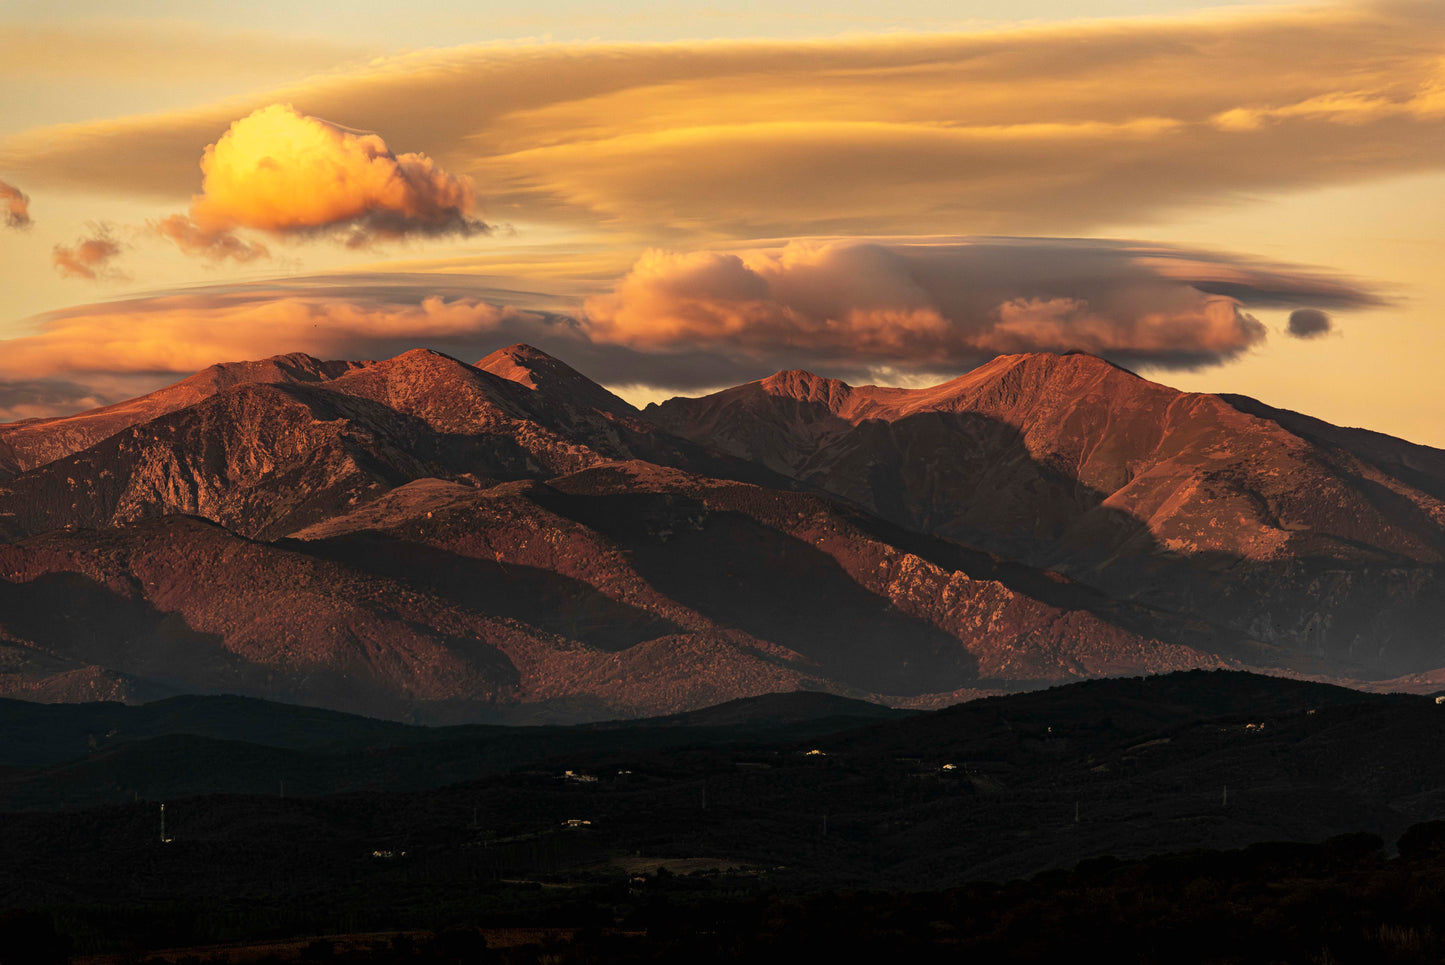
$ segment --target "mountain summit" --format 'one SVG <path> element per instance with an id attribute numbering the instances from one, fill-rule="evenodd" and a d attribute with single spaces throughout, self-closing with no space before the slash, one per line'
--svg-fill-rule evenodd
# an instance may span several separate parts
<path id="1" fill-rule="evenodd" d="M 122 430 L 197 403 L 225 389 L 248 383 L 316 383 L 329 381 L 371 363 L 320 360 L 301 352 L 256 361 L 223 363 L 212 366 L 180 382 L 138 398 L 67 417 L 28 420 L 10 425 L 0 425 L 0 479 L 76 453 Z"/>

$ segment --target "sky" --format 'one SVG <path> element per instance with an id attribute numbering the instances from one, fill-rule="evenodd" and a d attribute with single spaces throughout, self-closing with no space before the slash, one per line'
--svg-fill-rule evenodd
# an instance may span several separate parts
<path id="1" fill-rule="evenodd" d="M 513 341 L 536 343 L 638 404 L 804 368 L 857 383 L 925 385 L 951 378 L 1000 353 L 1088 350 L 1181 390 L 1245 393 L 1272 405 L 1445 448 L 1445 271 L 1445 5 L 1431 0 L 1252 4 L 1198 0 L 1014 0 L 791 3 L 592 3 L 544 0 L 519 8 L 458 0 L 388 3 L 0 0 L 0 421 L 69 413 L 146 392 L 214 363 L 302 351 L 329 358 L 383 358 L 422 344 L 470 361 Z"/>

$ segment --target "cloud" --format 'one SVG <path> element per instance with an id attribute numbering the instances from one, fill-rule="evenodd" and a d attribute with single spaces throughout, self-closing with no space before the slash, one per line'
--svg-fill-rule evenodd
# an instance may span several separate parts
<path id="1" fill-rule="evenodd" d="M 412 53 L 260 95 L 245 108 L 292 102 L 307 115 L 353 119 L 435 158 L 448 171 L 469 173 L 486 186 L 488 210 L 509 221 L 666 232 L 674 239 L 880 234 L 1085 233 L 1101 226 L 1136 223 L 1180 209 L 1258 195 L 1437 169 L 1445 163 L 1445 18 L 1437 2 L 1391 2 L 1308 8 L 1260 7 L 1184 17 L 1085 21 L 974 32 L 795 41 L 484 45 Z M 169 114 L 111 120 L 25 132 L 0 143 L 0 166 L 43 184 L 60 184 L 175 198 L 193 176 L 196 155 L 238 114 L 233 103 Z M 256 215 L 249 192 L 233 207 L 217 186 L 214 212 L 230 225 Z"/>
<path id="2" fill-rule="evenodd" d="M 242 263 L 269 257 L 269 249 L 261 243 L 246 241 L 230 230 L 204 229 L 185 214 L 176 214 L 150 223 L 150 228 L 162 237 L 171 241 L 183 252 L 217 261 L 228 259 Z"/>
<path id="3" fill-rule="evenodd" d="M 1235 358 L 1265 340 L 1266 328 L 1246 310 L 1252 304 L 1276 305 L 1307 300 L 1357 307 L 1380 304 L 1379 297 L 1357 285 L 1301 269 L 1261 264 L 1236 256 L 1115 242 L 1036 239 L 983 239 L 939 244 L 856 242 L 793 243 L 782 247 L 735 251 L 647 252 L 610 293 L 586 300 L 590 338 L 647 352 L 703 351 L 755 362 L 765 372 L 798 364 L 848 372 L 955 373 L 1001 353 L 1081 350 L 1127 363 L 1164 368 L 1198 368 Z"/>
<path id="4" fill-rule="evenodd" d="M 269 32 L 228 29 L 175 19 L 125 17 L 87 23 L 77 18 L 58 18 L 50 23 L 32 19 L 0 24 L 0 75 L 34 81 L 37 77 L 56 78 L 74 86 L 92 81 L 136 87 L 148 84 L 174 86 L 178 77 L 231 78 L 254 85 L 311 74 L 371 58 L 378 49 L 321 38 L 292 37 Z"/>
<path id="5" fill-rule="evenodd" d="M 97 391 L 94 386 L 61 379 L 0 381 L 0 424 L 30 418 L 40 418 L 66 412 L 82 411 L 104 405 L 116 400 L 116 396 Z"/>
<path id="6" fill-rule="evenodd" d="M 108 230 L 101 226 L 92 237 L 79 239 L 73 246 L 58 245 L 53 248 L 52 263 L 57 272 L 65 277 L 93 280 L 120 278 L 124 276 L 110 267 L 110 263 L 122 250 L 120 244 L 111 237 Z"/>
<path id="7" fill-rule="evenodd" d="M 202 193 L 193 198 L 188 215 L 175 215 L 154 224 L 156 230 L 189 253 L 247 261 L 266 255 L 265 247 L 248 243 L 233 234 L 238 229 L 255 229 L 281 237 L 328 235 L 340 237 L 351 247 L 414 236 L 466 236 L 489 231 L 488 226 L 470 216 L 476 202 L 469 178 L 448 174 L 423 153 L 394 154 L 378 135 L 348 129 L 301 113 L 289 104 L 272 104 L 234 122 L 219 140 L 205 149 L 200 164 L 203 175 Z"/>
<path id="8" fill-rule="evenodd" d="M 8 227 L 18 229 L 25 228 L 31 225 L 32 221 L 29 214 L 29 200 L 28 196 L 12 185 L 0 180 L 0 209 L 5 213 L 5 222 Z"/>
<path id="9" fill-rule="evenodd" d="M 1329 314 L 1321 310 L 1310 308 L 1300 308 L 1291 312 L 1288 321 L 1287 330 L 1289 335 L 1298 338 L 1315 338 L 1329 333 L 1332 329 L 1332 320 Z"/>
<path id="10" fill-rule="evenodd" d="M 447 351 L 519 340 L 528 333 L 567 330 L 568 320 L 490 302 L 479 297 L 445 297 L 426 293 L 420 283 L 406 292 L 325 292 L 272 284 L 165 294 L 78 307 L 41 316 L 36 334 L 0 341 L 0 380 L 68 379 L 87 383 L 96 378 L 189 374 L 217 362 L 259 358 L 297 350 L 328 358 L 385 358 L 421 344 Z"/>
<path id="11" fill-rule="evenodd" d="M 38 317 L 33 334 L 0 342 L 0 385 L 61 379 L 91 387 L 97 397 L 145 391 L 211 364 L 299 351 L 330 358 L 384 358 L 421 345 L 471 360 L 518 340 L 535 344 L 605 384 L 671 390 L 711 389 L 799 366 L 853 381 L 908 382 L 949 378 L 999 353 L 1084 349 L 1133 365 L 1176 369 L 1220 364 L 1261 343 L 1266 330 L 1248 311 L 1255 307 L 1327 305 L 1340 310 L 1381 304 L 1381 299 L 1359 283 L 1299 267 L 1263 263 L 1242 256 L 1114 241 L 987 238 L 929 242 L 888 240 L 806 241 L 780 246 L 644 254 L 620 279 L 595 281 L 589 297 L 569 286 L 558 296 L 537 291 L 539 280 L 565 275 L 566 255 L 547 265 L 536 255 L 515 266 L 531 275 L 523 279 L 449 271 L 314 275 L 188 289 L 66 309 Z M 497 259 L 480 259 L 472 268 L 497 268 Z"/>
<path id="12" fill-rule="evenodd" d="M 756 363 L 688 349 L 642 352 L 627 346 L 591 341 L 581 320 L 564 310 L 576 302 L 520 288 L 497 288 L 494 279 L 456 274 L 325 275 L 213 286 L 79 306 L 37 317 L 33 334 L 0 341 L 0 401 L 0 420 L 61 415 L 143 394 L 218 362 L 260 358 L 300 350 L 323 358 L 384 359 L 421 345 L 466 360 L 476 360 L 505 345 L 526 341 L 558 356 L 592 377 L 621 384 L 658 384 L 713 387 L 757 378 Z"/>

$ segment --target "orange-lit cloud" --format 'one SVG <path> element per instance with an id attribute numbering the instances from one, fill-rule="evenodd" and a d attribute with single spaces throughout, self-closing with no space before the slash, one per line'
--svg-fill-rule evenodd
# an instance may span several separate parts
<path id="1" fill-rule="evenodd" d="M 234 122 L 219 140 L 205 149 L 200 163 L 203 174 L 202 193 L 193 198 L 188 215 L 175 215 L 155 224 L 156 230 L 187 252 L 243 261 L 266 255 L 265 247 L 245 242 L 233 233 L 238 229 L 260 230 L 278 236 L 333 234 L 342 237 L 350 247 L 363 247 L 375 241 L 415 236 L 467 235 L 486 232 L 488 226 L 470 216 L 476 202 L 469 178 L 449 174 L 422 153 L 394 154 L 377 134 L 354 131 L 301 113 L 289 104 L 273 104 Z"/>
<path id="2" fill-rule="evenodd" d="M 200 256 L 216 261 L 231 260 L 242 263 L 269 257 L 269 249 L 263 244 L 243 239 L 230 230 L 204 229 L 189 216 L 182 214 L 176 214 L 151 222 L 150 227 L 160 236 L 169 240 L 185 253 Z"/>
<path id="3" fill-rule="evenodd" d="M 135 86 L 149 83 L 175 85 L 177 77 L 229 77 L 256 83 L 303 76 L 374 56 L 378 50 L 328 39 L 291 37 L 270 32 L 212 28 L 175 18 L 146 18 L 136 20 L 109 18 L 97 24 L 69 18 L 62 22 L 0 23 L 0 76 L 25 78 L 50 77 L 73 83 L 91 80 Z"/>
<path id="4" fill-rule="evenodd" d="M 591 338 L 647 351 L 702 350 L 759 360 L 766 367 L 783 367 L 795 360 L 856 371 L 881 368 L 932 373 L 955 371 L 1002 353 L 1080 350 L 1127 362 L 1173 369 L 1222 363 L 1263 341 L 1266 328 L 1245 310 L 1250 305 L 1312 304 L 1347 306 L 1379 304 L 1377 296 L 1353 284 L 1306 271 L 1256 263 L 1237 257 L 1121 243 L 1022 239 L 987 239 L 951 244 L 810 243 L 735 252 L 648 252 L 609 294 L 587 299 L 586 310 Z"/>
<path id="5" fill-rule="evenodd" d="M 596 359 L 576 320 L 555 311 L 558 300 L 528 292 L 496 288 L 474 275 L 439 274 L 324 275 L 215 286 L 74 307 L 35 318 L 33 334 L 0 340 L 0 421 L 63 414 L 140 395 L 212 364 L 300 351 L 326 358 L 388 358 L 420 345 L 464 359 L 477 359 L 504 345 L 526 340 L 588 365 Z"/>
<path id="6" fill-rule="evenodd" d="M 27 227 L 32 223 L 29 213 L 29 199 L 27 195 L 12 185 L 0 180 L 0 211 L 4 212 L 7 227 L 20 229 Z"/>
<path id="7" fill-rule="evenodd" d="M 96 396 L 126 387 L 149 388 L 214 363 L 299 351 L 332 358 L 383 358 L 420 345 L 472 360 L 510 342 L 533 342 L 604 383 L 684 391 L 740 382 L 798 366 L 852 380 L 949 377 L 1000 353 L 1083 349 L 1132 364 L 1179 368 L 1216 364 L 1260 344 L 1266 329 L 1248 313 L 1253 306 L 1344 309 L 1381 303 L 1377 296 L 1350 280 L 1224 254 L 1116 242 L 994 238 L 947 242 L 813 241 L 735 251 L 649 252 L 610 288 L 585 299 L 551 297 L 487 276 L 442 273 L 327 275 L 233 284 L 78 307 L 40 317 L 34 334 L 0 342 L 0 384 L 54 387 L 58 379 Z"/>
<path id="8" fill-rule="evenodd" d="M 1103 224 L 1135 224 L 1188 206 L 1226 201 L 1254 193 L 1352 182 L 1445 166 L 1445 19 L 1438 3 L 1392 2 L 1291 9 L 1259 8 L 1188 17 L 1082 22 L 948 35 L 903 35 L 818 41 L 478 46 L 410 54 L 266 94 L 248 106 L 290 101 L 309 114 L 361 122 L 485 185 L 487 210 L 499 219 L 670 233 L 670 237 L 736 238 L 834 234 L 1081 233 Z M 0 164 L 39 183 L 81 185 L 173 198 L 192 177 L 194 158 L 236 114 L 230 106 L 32 131 L 0 143 Z"/>
<path id="9" fill-rule="evenodd" d="M 55 245 L 52 252 L 52 263 L 57 272 L 66 277 L 93 280 L 122 277 L 109 265 L 122 250 L 120 244 L 113 239 L 106 230 L 100 229 L 93 237 L 79 239 L 74 245 Z"/>
<path id="10" fill-rule="evenodd" d="M 257 358 L 290 351 L 302 351 L 325 357 L 386 357 L 422 343 L 446 348 L 461 340 L 511 338 L 516 331 L 542 330 L 550 324 L 545 316 L 476 298 L 427 296 L 414 289 L 405 301 L 261 288 L 225 290 L 155 296 L 75 308 L 43 317 L 37 334 L 0 341 L 0 380 L 15 382 L 55 379 L 88 380 L 92 377 L 190 373 L 217 362 Z"/>

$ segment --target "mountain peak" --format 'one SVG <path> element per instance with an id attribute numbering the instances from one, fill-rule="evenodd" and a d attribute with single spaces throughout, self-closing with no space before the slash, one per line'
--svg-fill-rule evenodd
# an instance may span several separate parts
<path id="1" fill-rule="evenodd" d="M 273 356 L 260 360 L 217 363 L 160 392 L 173 392 L 185 386 L 196 401 L 218 390 L 242 383 L 283 381 L 306 382 L 320 382 L 329 381 L 357 368 L 364 367 L 373 363 L 341 361 L 325 361 L 302 352 L 293 352 Z"/>
<path id="2" fill-rule="evenodd" d="M 122 430 L 203 401 L 218 393 L 241 385 L 275 383 L 325 383 L 376 364 L 371 362 L 325 361 L 300 351 L 254 360 L 216 363 L 182 380 L 142 396 L 84 412 L 0 426 L 0 449 L 7 450 L 0 460 L 0 471 L 25 471 L 78 452 Z"/>
<path id="3" fill-rule="evenodd" d="M 464 365 L 466 364 L 452 356 L 430 349 L 419 347 L 408 350 L 397 355 L 387 361 L 392 364 L 414 364 L 430 365 L 440 362 Z"/>
<path id="4" fill-rule="evenodd" d="M 296 351 L 287 353 L 280 353 L 269 357 L 263 361 L 279 365 L 283 364 L 307 367 L 314 367 L 324 364 L 322 360 L 305 352 Z M 222 366 L 235 363 L 218 363 Z"/>
<path id="5" fill-rule="evenodd" d="M 566 377 L 582 378 L 579 373 L 549 354 L 526 343 L 516 343 L 491 353 L 476 363 L 474 367 L 533 389 L 540 388 L 539 379 L 544 382 L 549 378 Z"/>
<path id="6" fill-rule="evenodd" d="M 1115 372 L 1135 378 L 1141 378 L 1128 369 L 1099 355 L 1077 349 L 1064 352 L 1034 352 L 1000 356 L 972 371 L 1014 369 L 1033 370 L 1051 373 L 1070 372 Z"/>
<path id="7" fill-rule="evenodd" d="M 522 359 L 551 362 L 561 364 L 559 360 L 545 351 L 527 343 L 519 342 L 498 350 L 488 357 L 503 355 L 516 359 Z"/>
<path id="8" fill-rule="evenodd" d="M 419 391 L 439 388 L 443 384 L 455 382 L 469 383 L 477 376 L 468 364 L 450 355 L 426 348 L 413 348 L 383 361 L 371 362 L 339 379 L 335 388 L 344 392 L 353 392 L 352 386 L 371 384 L 411 384 Z"/>
<path id="9" fill-rule="evenodd" d="M 769 395 L 790 397 L 802 401 L 818 401 L 835 403 L 848 396 L 854 388 L 844 381 L 824 377 L 802 369 L 792 369 L 780 371 L 760 381 L 758 385 Z"/>
<path id="10" fill-rule="evenodd" d="M 525 343 L 518 343 L 493 352 L 477 362 L 476 368 L 532 390 L 544 392 L 559 401 L 569 400 L 575 404 L 604 412 L 636 414 L 632 406 L 565 363 L 542 350 Z"/>

